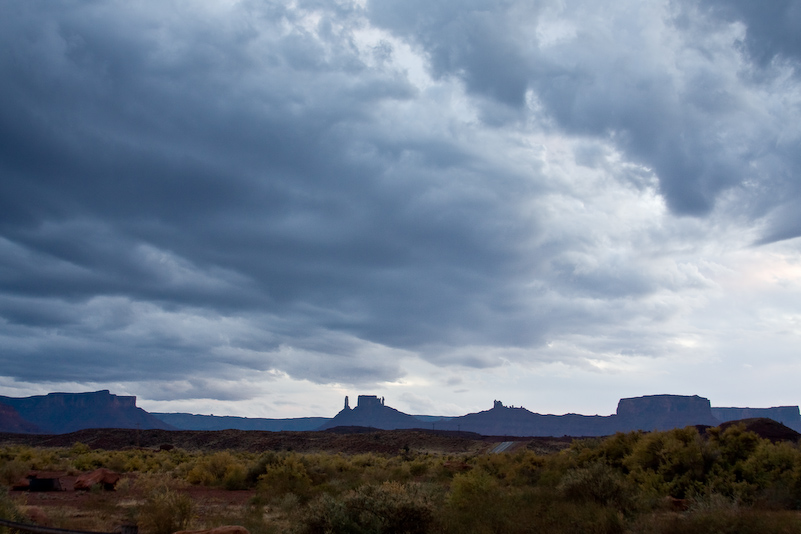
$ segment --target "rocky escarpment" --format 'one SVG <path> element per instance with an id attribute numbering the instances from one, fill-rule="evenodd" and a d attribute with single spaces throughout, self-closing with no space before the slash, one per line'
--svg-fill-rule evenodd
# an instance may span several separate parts
<path id="1" fill-rule="evenodd" d="M 350 409 L 346 396 L 345 407 L 332 419 L 318 429 L 324 430 L 336 427 L 352 427 L 357 426 L 388 430 L 395 429 L 408 429 L 421 428 L 425 426 L 423 422 L 411 415 L 406 414 L 395 409 L 384 405 L 383 400 L 373 395 L 360 395 L 356 408 Z"/>
<path id="2" fill-rule="evenodd" d="M 449 419 L 445 421 L 436 423 L 436 429 L 449 430 L 458 430 L 478 433 L 483 435 L 504 436 L 599 436 L 615 433 L 609 416 L 588 416 L 576 414 L 556 415 L 545 415 L 532 412 L 522 407 L 504 406 L 501 401 L 495 401 L 492 409 Z"/>
<path id="3" fill-rule="evenodd" d="M 286 418 L 282 419 L 256 418 L 229 416 L 201 415 L 184 413 L 164 413 L 150 412 L 153 416 L 179 430 L 201 430 L 212 431 L 233 429 L 267 431 L 308 431 L 315 430 L 332 419 L 331 418 L 319 417 Z"/>
<path id="4" fill-rule="evenodd" d="M 780 407 L 760 408 L 720 407 L 713 407 L 711 410 L 714 417 L 722 422 L 756 418 L 768 418 L 780 423 L 796 431 L 801 432 L 801 414 L 798 406 L 778 406 Z"/>
<path id="5" fill-rule="evenodd" d="M 647 430 L 665 430 L 693 425 L 704 425 L 715 426 L 721 422 L 712 415 L 710 400 L 699 396 L 659 395 L 646 396 L 621 399 L 617 406 L 615 427 L 616 431 Z"/>
<path id="6" fill-rule="evenodd" d="M 401 429 L 452 430 L 494 436 L 540 437 L 555 436 L 601 436 L 635 430 L 664 430 L 694 425 L 715 426 L 724 421 L 756 417 L 768 417 L 795 429 L 801 429 L 801 417 L 797 406 L 766 408 L 712 408 L 708 399 L 699 396 L 655 395 L 620 399 L 615 415 L 603 416 L 589 416 L 576 414 L 546 415 L 532 412 L 522 407 L 505 406 L 497 400 L 492 409 L 457 417 L 413 416 L 385 405 L 384 400 L 373 395 L 359 395 L 357 407 L 351 409 L 346 398 L 345 407 L 333 419 L 321 418 L 269 419 L 160 413 L 157 418 L 136 406 L 136 397 L 113 395 L 105 390 L 91 393 L 58 393 L 24 398 L 0 397 L 0 432 L 60 434 L 91 428 L 173 429 L 172 422 L 178 427 L 189 430 L 220 430 L 224 429 L 290 431 L 322 430 L 337 427 L 367 427 L 386 430 Z"/>
<path id="7" fill-rule="evenodd" d="M 153 429 L 171 429 L 172 427 L 156 418 L 140 408 L 136 407 L 136 396 L 116 396 L 106 390 L 88 393 L 52 393 L 45 395 L 19 398 L 0 396 L 0 403 L 12 407 L 24 421 L 38 428 L 39 432 L 51 434 L 61 434 L 89 428 L 130 428 Z"/>
<path id="8" fill-rule="evenodd" d="M 39 433 L 40 431 L 39 427 L 27 421 L 12 407 L 4 404 L 0 404 L 0 432 L 17 433 Z"/>
<path id="9" fill-rule="evenodd" d="M 608 416 L 589 416 L 576 414 L 556 415 L 545 415 L 531 412 L 521 407 L 509 407 L 496 400 L 493 409 L 450 419 L 436 424 L 436 429 L 461 430 L 487 435 L 530 436 L 601 436 L 635 430 L 664 430 L 694 425 L 716 425 L 720 422 L 711 415 L 710 400 L 698 396 L 655 395 L 649 396 L 620 399 L 616 414 Z"/>
<path id="10" fill-rule="evenodd" d="M 720 422 L 712 416 L 709 399 L 697 396 L 661 395 L 620 399 L 616 414 L 608 416 L 589 416 L 576 414 L 556 415 L 545 415 L 532 412 L 522 407 L 504 406 L 502 402 L 496 400 L 492 409 L 437 421 L 424 422 L 414 417 L 385 406 L 382 401 L 373 396 L 360 396 L 357 408 L 351 410 L 347 405 L 336 417 L 322 428 L 331 428 L 337 426 L 366 426 L 385 429 L 416 428 L 423 427 L 438 430 L 455 430 L 495 436 L 599 436 L 634 430 L 664 430 L 694 425 L 716 425 Z"/>

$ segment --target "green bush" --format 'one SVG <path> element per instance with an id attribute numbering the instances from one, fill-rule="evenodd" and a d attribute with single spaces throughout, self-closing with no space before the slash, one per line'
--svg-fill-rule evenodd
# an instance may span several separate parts
<path id="1" fill-rule="evenodd" d="M 310 498 L 313 485 L 312 480 L 308 473 L 305 465 L 296 454 L 291 454 L 282 458 L 279 463 L 267 466 L 264 474 L 259 477 L 258 490 L 271 500 L 291 492 L 304 502 Z"/>
<path id="2" fill-rule="evenodd" d="M 19 522 L 23 521 L 24 517 L 18 505 L 10 495 L 7 488 L 0 486 L 0 518 L 11 521 Z M 0 534 L 8 534 L 10 529 L 0 526 Z"/>
<path id="3" fill-rule="evenodd" d="M 301 519 L 301 534 L 424 534 L 430 531 L 434 521 L 434 504 L 430 493 L 418 483 L 402 484 L 395 482 L 388 482 L 380 485 L 366 485 L 337 499 L 329 495 L 323 495 L 310 505 Z"/>
<path id="4" fill-rule="evenodd" d="M 693 426 L 664 432 L 655 432 L 645 435 L 634 444 L 630 454 L 623 459 L 622 463 L 629 471 L 633 479 L 641 486 L 641 490 L 648 492 L 653 491 L 663 495 L 668 495 L 678 498 L 683 498 L 703 491 L 706 481 L 706 475 L 712 459 L 702 437 Z"/>
<path id="5" fill-rule="evenodd" d="M 137 508 L 138 523 L 144 534 L 169 534 L 187 527 L 191 518 L 193 505 L 191 498 L 179 491 L 181 484 L 180 482 L 165 475 L 152 475 L 148 476 L 140 476 L 135 483 L 135 490 L 142 493 L 144 498 L 143 503 Z"/>
<path id="6" fill-rule="evenodd" d="M 15 485 L 25 477 L 29 470 L 29 466 L 27 463 L 17 460 L 12 460 L 4 462 L 0 466 L 0 484 L 11 486 Z"/>
<path id="7" fill-rule="evenodd" d="M 247 473 L 244 467 L 239 464 L 232 464 L 227 469 L 222 482 L 223 487 L 227 490 L 244 490 L 248 488 Z"/>
<path id="8" fill-rule="evenodd" d="M 569 500 L 581 502 L 590 501 L 603 505 L 609 505 L 621 510 L 628 510 L 632 507 L 634 494 L 632 490 L 620 472 L 601 462 L 597 462 L 585 468 L 573 469 L 567 473 L 560 484 L 559 489 L 563 496 Z"/>

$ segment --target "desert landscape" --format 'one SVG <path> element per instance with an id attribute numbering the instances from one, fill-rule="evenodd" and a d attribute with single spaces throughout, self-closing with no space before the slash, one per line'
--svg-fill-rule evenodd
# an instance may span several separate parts
<path id="1" fill-rule="evenodd" d="M 752 419 L 713 427 L 699 426 L 665 431 L 620 433 L 602 438 L 531 438 L 491 437 L 463 432 L 410 430 L 379 430 L 346 426 L 323 432 L 191 431 L 93 429 L 60 435 L 0 434 L 0 510 L 3 519 L 54 528 L 95 532 L 130 532 L 133 526 L 142 534 L 169 534 L 180 530 L 235 525 L 246 528 L 251 534 L 292 533 L 451 533 L 518 532 L 587 533 L 800 532 L 801 454 L 796 431 L 768 419 Z"/>

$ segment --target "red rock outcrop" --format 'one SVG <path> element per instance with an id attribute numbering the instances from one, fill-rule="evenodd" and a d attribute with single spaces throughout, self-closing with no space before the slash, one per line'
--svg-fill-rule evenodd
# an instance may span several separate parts
<path id="1" fill-rule="evenodd" d="M 104 490 L 113 490 L 116 484 L 121 477 L 116 473 L 105 468 L 99 468 L 94 471 L 80 475 L 76 480 L 74 486 L 74 490 L 90 490 L 94 485 L 98 484 L 102 486 Z"/>

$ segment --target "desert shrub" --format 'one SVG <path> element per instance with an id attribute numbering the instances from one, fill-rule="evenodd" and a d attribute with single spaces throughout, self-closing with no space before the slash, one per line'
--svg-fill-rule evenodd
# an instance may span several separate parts
<path id="1" fill-rule="evenodd" d="M 223 480 L 226 474 L 234 464 L 236 466 L 237 460 L 229 451 L 221 451 L 213 454 L 205 458 L 203 462 L 204 466 L 209 472 L 213 476 L 214 480 L 219 481 Z"/>
<path id="2" fill-rule="evenodd" d="M 227 490 L 244 490 L 248 488 L 247 477 L 247 472 L 244 466 L 237 463 L 234 463 L 229 466 L 226 471 L 222 481 L 223 487 Z"/>
<path id="3" fill-rule="evenodd" d="M 186 479 L 189 483 L 197 485 L 213 485 L 215 481 L 213 474 L 207 469 L 205 465 L 198 463 L 193 466 L 186 475 Z"/>
<path id="4" fill-rule="evenodd" d="M 138 455 L 132 455 L 128 456 L 118 456 L 119 460 L 108 463 L 107 467 L 111 469 L 127 472 L 137 472 L 141 473 L 149 471 L 144 460 Z"/>
<path id="5" fill-rule="evenodd" d="M 509 465 L 505 473 L 505 479 L 507 483 L 517 486 L 531 486 L 539 483 L 546 464 L 545 458 L 531 451 L 524 450 L 512 455 L 507 455 L 509 459 Z"/>
<path id="6" fill-rule="evenodd" d="M 600 462 L 604 463 L 626 474 L 628 470 L 625 459 L 631 455 L 635 447 L 645 434 L 638 432 L 621 433 L 605 438 L 593 438 L 573 441 L 568 453 L 576 464 L 581 467 Z"/>
<path id="7" fill-rule="evenodd" d="M 15 485 L 18 482 L 25 477 L 29 470 L 29 465 L 26 463 L 16 459 L 3 462 L 0 468 L 0 484 L 11 486 Z"/>
<path id="8" fill-rule="evenodd" d="M 622 534 L 627 528 L 626 518 L 617 508 L 600 504 L 592 500 L 570 500 L 549 488 L 486 485 L 486 479 L 478 484 L 471 483 L 468 492 L 469 498 L 463 493 L 458 497 L 459 503 L 452 493 L 449 497 L 438 521 L 444 532 L 455 534 L 519 534 L 537 532 L 552 534 Z M 469 475 L 458 475 L 453 478 L 459 493 L 466 489 L 461 483 L 474 476 L 478 482 L 487 475 L 472 471 Z"/>
<path id="9" fill-rule="evenodd" d="M 84 454 L 90 453 L 92 449 L 87 445 L 81 442 L 75 442 L 72 447 L 68 451 L 68 456 L 78 456 Z"/>
<path id="10" fill-rule="evenodd" d="M 0 518 L 11 521 L 17 521 L 15 522 L 23 521 L 24 517 L 18 505 L 10 495 L 7 488 L 0 486 Z M 0 534 L 8 534 L 9 530 L 5 527 L 0 526 Z"/>
<path id="11" fill-rule="evenodd" d="M 281 460 L 279 455 L 273 451 L 268 451 L 259 456 L 249 467 L 246 474 L 246 481 L 250 487 L 255 486 L 260 476 L 266 473 L 268 467 L 279 464 Z"/>
<path id="12" fill-rule="evenodd" d="M 630 472 L 631 476 L 641 487 L 645 491 L 652 491 L 665 495 L 681 498 L 703 491 L 706 481 L 706 473 L 712 463 L 712 459 L 703 440 L 694 427 L 688 427 L 664 432 L 655 432 L 645 435 L 634 444 L 631 453 L 623 459 L 622 463 Z"/>
<path id="13" fill-rule="evenodd" d="M 453 479 L 448 497 L 449 504 L 455 508 L 461 510 L 468 510 L 484 502 L 488 495 L 494 495 L 499 493 L 499 484 L 496 479 L 484 471 L 475 469 L 464 473 L 456 474 Z"/>
<path id="14" fill-rule="evenodd" d="M 450 492 L 447 496 L 444 512 L 446 523 L 452 527 L 454 532 L 509 532 L 508 524 L 516 514 L 513 513 L 515 506 L 511 504 L 512 498 L 508 490 L 502 490 L 498 479 L 481 469 L 475 469 L 466 472 L 455 474 L 450 486 Z"/>
<path id="15" fill-rule="evenodd" d="M 259 492 L 265 495 L 267 499 L 271 500 L 289 493 L 295 494 L 303 502 L 310 498 L 313 484 L 304 464 L 297 455 L 293 453 L 282 458 L 280 462 L 274 465 L 267 466 L 264 474 L 259 477 L 258 488 Z"/>
<path id="16" fill-rule="evenodd" d="M 794 509 L 801 509 L 801 452 L 796 444 L 792 444 L 785 442 L 775 444 L 763 439 L 751 453 L 748 458 L 738 464 L 737 474 L 741 476 L 743 480 L 742 485 L 747 485 L 749 499 L 742 499 L 748 502 L 759 502 L 762 507 Z"/>
<path id="17" fill-rule="evenodd" d="M 414 459 L 409 464 L 409 471 L 410 475 L 417 477 L 423 476 L 428 472 L 429 468 L 428 463 L 419 459 Z"/>
<path id="18" fill-rule="evenodd" d="M 54 449 L 37 449 L 30 461 L 30 465 L 31 469 L 42 470 L 59 470 L 67 468 L 67 463 L 62 459 L 60 450 Z"/>
<path id="19" fill-rule="evenodd" d="M 680 514 L 654 514 L 644 515 L 630 527 L 631 534 L 791 534 L 801 533 L 801 523 L 795 513 L 784 511 L 769 511 L 727 506 L 721 509 L 707 509 Z"/>
<path id="20" fill-rule="evenodd" d="M 71 459 L 71 463 L 73 468 L 79 471 L 89 471 L 104 466 L 106 457 L 109 455 L 101 451 L 92 450 L 89 446 L 77 441 L 70 450 L 68 454 Z"/>
<path id="21" fill-rule="evenodd" d="M 186 495 L 179 491 L 180 483 L 166 475 L 154 475 L 150 476 L 140 476 L 135 484 L 135 488 L 144 494 L 144 501 L 137 509 L 138 523 L 143 532 L 147 534 L 170 534 L 176 531 L 185 529 L 188 525 L 192 515 L 192 500 Z"/>
<path id="22" fill-rule="evenodd" d="M 628 510 L 633 506 L 634 495 L 632 489 L 620 472 L 601 462 L 597 462 L 586 467 L 572 470 L 567 473 L 560 484 L 559 489 L 562 495 L 569 500 L 576 501 L 591 501 L 603 505 L 610 505 L 621 510 Z"/>
<path id="23" fill-rule="evenodd" d="M 504 531 L 512 533 L 545 532 L 549 534 L 622 534 L 627 531 L 627 524 L 622 514 L 612 507 L 604 506 L 594 502 L 550 501 L 540 496 L 540 501 L 532 503 L 525 502 L 521 503 L 524 508 L 520 516 L 523 520 L 521 524 L 512 525 L 512 530 Z"/>
<path id="24" fill-rule="evenodd" d="M 304 534 L 338 534 L 342 533 L 375 534 L 425 534 L 429 531 L 434 521 L 434 503 L 430 491 L 417 483 L 403 484 L 396 482 L 389 482 L 379 485 L 365 485 L 338 498 L 324 494 L 310 505 L 301 519 L 300 531 Z"/>
<path id="25" fill-rule="evenodd" d="M 710 443 L 716 447 L 716 451 L 719 457 L 718 461 L 729 466 L 735 466 L 740 462 L 747 460 L 750 456 L 757 448 L 762 440 L 758 435 L 751 431 L 747 431 L 744 424 L 737 424 L 729 427 L 722 431 L 718 426 L 707 430 Z"/>
<path id="26" fill-rule="evenodd" d="M 186 480 L 192 484 L 207 485 L 220 485 L 230 489 L 245 489 L 247 485 L 247 471 L 243 462 L 228 451 L 223 451 L 204 456 L 196 460 L 194 464 L 186 475 Z"/>

